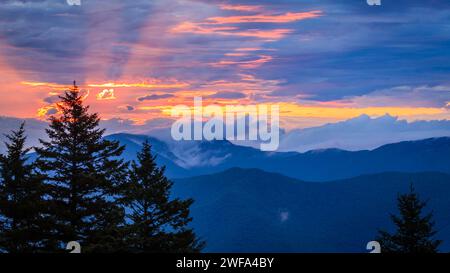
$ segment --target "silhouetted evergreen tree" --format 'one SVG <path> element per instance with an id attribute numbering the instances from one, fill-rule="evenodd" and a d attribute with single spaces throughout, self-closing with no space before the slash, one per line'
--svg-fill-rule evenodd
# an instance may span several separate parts
<path id="1" fill-rule="evenodd" d="M 422 212 L 427 203 L 422 201 L 421 202 L 412 185 L 409 193 L 398 196 L 398 208 L 401 216 L 391 215 L 391 219 L 395 224 L 397 229 L 395 234 L 391 234 L 385 231 L 379 231 L 379 238 L 376 240 L 381 244 L 382 252 L 387 253 L 436 253 L 441 242 L 440 240 L 434 240 L 433 237 L 437 232 L 433 230 L 434 224 L 432 220 L 433 214 L 430 213 L 422 217 Z"/>
<path id="2" fill-rule="evenodd" d="M 44 233 L 46 221 L 43 211 L 44 206 L 43 191 L 43 185 L 37 176 L 33 173 L 33 169 L 32 165 L 27 163 L 28 158 L 26 154 L 31 150 L 25 147 L 26 135 L 23 122 L 19 129 L 6 136 L 8 140 L 5 144 L 7 148 L 7 154 L 0 157 L 0 252 L 17 253 L 24 253 L 37 252 L 42 250 L 46 235 Z"/>
<path id="3" fill-rule="evenodd" d="M 165 168 L 158 168 L 155 162 L 155 156 L 152 156 L 150 144 L 147 141 L 143 143 L 143 148 L 137 155 L 137 162 L 132 161 L 129 176 L 129 181 L 124 188 L 124 202 L 127 207 L 127 244 L 129 251 L 140 252 L 181 253 L 199 252 L 203 248 L 203 243 L 198 240 L 193 230 L 187 227 L 188 223 L 192 220 L 189 216 L 189 208 L 193 201 L 192 199 L 184 200 L 170 198 L 170 190 L 172 186 L 172 182 L 167 179 L 164 174 Z"/>
<path id="4" fill-rule="evenodd" d="M 99 128 L 99 118 L 97 114 L 88 114 L 89 107 L 83 105 L 83 97 L 74 81 L 74 86 L 61 97 L 61 101 L 58 105 L 58 114 L 50 118 L 50 127 L 46 131 L 49 141 L 40 140 L 43 148 L 36 148 L 38 155 L 37 165 L 41 173 L 46 176 L 46 183 L 49 188 L 49 196 L 52 202 L 50 207 L 54 223 L 53 241 L 57 243 L 59 248 L 64 248 L 66 243 L 70 241 L 78 241 L 81 245 L 83 252 L 108 252 L 120 250 L 123 239 L 121 228 L 124 218 L 124 210 L 116 203 L 117 193 L 117 185 L 126 177 L 127 165 L 119 157 L 125 148 L 117 142 L 103 139 L 104 130 Z"/>

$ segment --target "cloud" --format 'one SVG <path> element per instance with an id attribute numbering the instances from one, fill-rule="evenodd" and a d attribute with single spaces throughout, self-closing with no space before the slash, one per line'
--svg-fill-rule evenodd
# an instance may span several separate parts
<path id="1" fill-rule="evenodd" d="M 287 23 L 299 21 L 309 19 L 316 18 L 322 16 L 322 11 L 311 11 L 309 12 L 290 12 L 282 14 L 276 15 L 261 14 L 257 15 L 228 16 L 226 17 L 211 17 L 207 19 L 205 24 L 227 24 L 250 23 Z"/>
<path id="2" fill-rule="evenodd" d="M 229 99 L 239 99 L 248 97 L 244 94 L 240 92 L 218 92 L 212 95 L 208 96 L 208 98 Z"/>
<path id="3" fill-rule="evenodd" d="M 283 84 L 283 80 L 270 80 L 259 78 L 257 76 L 247 73 L 241 73 L 243 74 L 238 74 L 236 79 L 230 80 L 218 80 L 204 83 L 200 87 L 205 90 L 213 90 L 219 92 L 238 92 L 235 90 L 240 90 L 241 92 L 248 91 L 253 91 L 257 90 L 259 93 L 264 94 L 273 92 L 279 88 L 279 86 Z"/>
<path id="4" fill-rule="evenodd" d="M 408 122 L 389 115 L 382 116 L 377 118 L 371 118 L 365 114 L 359 117 L 336 123 L 332 123 L 317 127 L 293 130 L 285 135 L 281 138 L 279 151 L 294 151 L 303 152 L 316 149 L 335 148 L 354 151 L 357 150 L 374 149 L 385 144 L 411 140 L 416 140 L 434 137 L 450 136 L 450 120 L 434 121 L 420 121 Z"/>
<path id="5" fill-rule="evenodd" d="M 354 105 L 365 106 L 398 106 L 403 105 L 421 107 L 445 107 L 448 101 L 450 101 L 450 85 L 438 85 L 434 86 L 426 85 L 421 86 L 401 86 L 378 90 L 365 95 L 351 98 L 344 100 Z"/>
<path id="6" fill-rule="evenodd" d="M 322 16 L 322 11 L 310 11 L 308 12 L 290 12 L 282 14 L 267 14 L 245 15 L 236 16 L 210 17 L 201 22 L 196 22 L 186 21 L 181 23 L 172 29 L 172 32 L 177 33 L 211 34 L 231 36 L 253 37 L 268 40 L 278 40 L 293 32 L 293 30 L 284 28 L 265 29 L 238 27 L 235 24 L 254 23 L 269 23 L 273 24 L 290 23 Z M 258 10 L 255 6 L 239 6 L 221 5 L 220 7 L 224 9 L 241 11 Z"/>
<path id="7" fill-rule="evenodd" d="M 362 115 L 358 117 L 340 122 L 326 124 L 326 125 L 293 130 L 287 133 L 282 130 L 279 151 L 292 151 L 305 152 L 311 150 L 331 148 L 335 148 L 354 151 L 359 150 L 373 149 L 386 144 L 410 140 L 416 140 L 434 137 L 450 136 L 450 120 L 415 121 L 411 122 L 387 115 L 376 118 L 372 118 L 366 115 Z M 107 129 L 107 134 L 123 132 L 138 134 L 151 135 L 172 144 L 180 156 L 194 156 L 196 164 L 202 161 L 207 165 L 213 165 L 226 159 L 226 155 L 218 153 L 203 154 L 195 156 L 198 147 L 190 142 L 183 145 L 179 142 L 173 142 L 170 135 L 170 128 L 173 123 L 173 119 L 166 118 L 154 119 L 137 123 L 130 119 L 115 118 L 101 121 L 100 126 Z M 35 119 L 27 119 L 27 140 L 30 145 L 38 145 L 37 138 L 45 138 L 45 129 L 48 123 Z M 3 134 L 18 128 L 23 119 L 8 117 L 0 117 L 0 140 L 3 139 Z M 259 147 L 259 142 L 236 142 L 234 144 Z M 44 116 L 55 108 L 49 107 L 42 110 Z M 186 166 L 190 166 L 189 162 L 181 162 Z M 211 161 L 206 159 L 211 155 Z"/>
<path id="8" fill-rule="evenodd" d="M 235 51 L 240 52 L 245 52 L 258 51 L 263 50 L 263 48 L 257 47 L 249 47 L 247 48 L 236 48 Z"/>
<path id="9" fill-rule="evenodd" d="M 172 152 L 177 158 L 175 161 L 179 166 L 189 169 L 189 168 L 201 166 L 215 166 L 220 164 L 232 155 L 219 150 L 209 149 L 204 149 L 201 144 L 201 142 L 195 141 L 174 141 L 171 139 L 167 142 Z"/>
<path id="10" fill-rule="evenodd" d="M 223 10 L 236 11 L 251 12 L 258 11 L 262 10 L 262 6 L 256 5 L 236 5 L 224 4 L 220 4 L 219 7 Z"/>
<path id="11" fill-rule="evenodd" d="M 270 14 L 264 11 L 258 14 L 246 15 L 224 16 L 209 17 L 200 22 L 186 21 L 180 23 L 171 30 L 174 33 L 190 33 L 206 35 L 209 34 L 232 36 L 250 37 L 262 39 L 269 41 L 275 41 L 280 39 L 293 32 L 293 29 L 281 28 L 267 29 L 266 26 L 254 27 L 245 27 L 241 24 L 253 24 L 257 23 L 274 24 L 290 23 L 319 17 L 323 15 L 323 12 L 318 10 L 312 10 L 314 11 L 302 12 L 290 12 L 279 14 Z M 223 4 L 218 6 L 223 10 L 242 11 L 257 11 L 262 9 L 262 6 L 239 5 L 225 5 Z"/>
<path id="12" fill-rule="evenodd" d="M 189 86 L 189 84 L 188 83 L 176 82 L 164 82 L 160 80 L 156 79 L 152 79 L 146 82 L 132 83 L 116 83 L 112 82 L 106 83 L 91 83 L 87 84 L 88 87 L 92 87 L 113 88 L 158 88 L 162 89 L 165 88 L 169 89 L 176 88 L 184 88 Z"/>
<path id="13" fill-rule="evenodd" d="M 278 40 L 293 32 L 293 29 L 275 29 L 265 30 L 257 29 L 243 30 L 237 27 L 233 26 L 204 26 L 201 24 L 190 22 L 183 22 L 177 26 L 172 29 L 172 32 L 177 33 L 189 33 L 205 35 L 218 35 L 231 36 L 250 37 L 268 40 Z"/>
<path id="14" fill-rule="evenodd" d="M 172 94 L 150 94 L 152 95 L 148 95 L 141 97 L 137 98 L 138 101 L 143 102 L 141 101 L 152 100 L 158 100 L 167 98 L 171 98 L 175 96 Z"/>
<path id="15" fill-rule="evenodd" d="M 96 100 L 115 100 L 116 98 L 114 94 L 114 89 L 104 89 L 104 90 L 97 94 L 96 98 L 98 99 Z"/>
<path id="16" fill-rule="evenodd" d="M 117 107 L 122 110 L 129 111 L 134 111 L 135 109 L 135 107 L 131 105 L 124 105 Z"/>
<path id="17" fill-rule="evenodd" d="M 38 109 L 37 114 L 38 117 L 44 117 L 56 114 L 58 112 L 56 108 L 56 106 L 52 105 L 48 106 L 45 106 Z"/>
<path id="18" fill-rule="evenodd" d="M 212 65 L 217 67 L 226 66 L 238 66 L 242 68 L 251 69 L 253 69 L 259 67 L 264 64 L 271 61 L 273 57 L 266 55 L 259 55 L 257 59 L 247 60 L 222 60 L 218 62 L 212 64 Z M 230 53 L 229 52 L 227 56 L 234 57 L 241 57 L 245 56 L 245 54 L 239 53 Z"/>
<path id="19" fill-rule="evenodd" d="M 381 9 L 375 9 L 360 1 L 281 1 L 195 0 L 184 1 L 146 0 L 124 1 L 118 0 L 84 1 L 82 6 L 75 8 L 68 6 L 64 0 L 15 1 L 9 0 L 0 3 L 0 81 L 5 91 L 0 102 L 0 114 L 27 117 L 35 116 L 44 99 L 48 102 L 54 101 L 48 94 L 50 90 L 66 89 L 65 84 L 77 79 L 96 95 L 104 89 L 114 89 L 118 98 L 105 103 L 92 96 L 87 101 L 104 119 L 119 116 L 141 121 L 160 116 L 153 110 L 118 111 L 121 105 L 135 105 L 137 97 L 145 96 L 148 91 L 166 89 L 175 96 L 169 103 L 188 98 L 193 93 L 207 96 L 220 92 L 239 92 L 248 95 L 245 102 L 286 102 L 312 105 L 320 104 L 321 108 L 295 112 L 306 115 L 309 110 L 327 113 L 326 122 L 353 117 L 354 111 L 348 116 L 346 107 L 357 109 L 358 115 L 373 105 L 384 107 L 431 107 L 435 110 L 444 107 L 450 101 L 444 92 L 432 89 L 449 86 L 450 58 L 447 23 L 450 13 L 449 1 L 437 0 L 431 5 L 419 0 L 386 1 Z M 239 77 L 242 71 L 258 80 L 250 81 Z M 427 91 L 413 90 L 419 87 L 431 89 Z M 314 118 L 300 116 L 305 120 Z M 400 87 L 412 89 L 402 91 Z"/>
<path id="20" fill-rule="evenodd" d="M 51 104 L 55 103 L 59 101 L 60 101 L 59 95 L 50 95 L 52 96 L 45 97 L 43 100 L 43 101 L 48 103 Z"/>
<path id="21" fill-rule="evenodd" d="M 22 85 L 34 87 L 44 87 L 56 90 L 59 90 L 68 89 L 72 87 L 71 85 L 67 85 L 49 82 L 38 82 L 24 81 L 20 83 Z"/>

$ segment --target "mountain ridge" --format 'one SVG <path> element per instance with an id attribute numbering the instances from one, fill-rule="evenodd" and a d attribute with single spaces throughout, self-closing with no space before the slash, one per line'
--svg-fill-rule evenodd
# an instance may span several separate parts
<path id="1" fill-rule="evenodd" d="M 219 172 L 233 167 L 256 168 L 271 172 L 277 172 L 287 176 L 302 180 L 321 182 L 348 178 L 360 175 L 390 171 L 407 172 L 428 171 L 450 173 L 450 137 L 432 138 L 416 141 L 405 141 L 391 144 L 387 144 L 373 150 L 351 151 L 336 149 L 325 149 L 309 151 L 304 153 L 290 152 L 264 152 L 254 148 L 235 145 L 229 142 L 218 141 L 206 142 L 181 142 L 174 144 L 168 144 L 158 139 L 142 135 L 122 134 L 116 134 L 105 137 L 111 140 L 117 140 L 126 145 L 125 159 L 131 160 L 135 157 L 134 153 L 140 149 L 140 144 L 129 139 L 143 141 L 148 138 L 158 156 L 158 164 L 167 166 L 168 175 L 172 178 L 179 178 Z"/>
<path id="2" fill-rule="evenodd" d="M 348 179 L 319 183 L 302 181 L 281 175 L 254 169 L 232 168 L 219 173 L 174 180 L 173 196 L 184 198 L 193 198 L 195 201 L 191 209 L 194 220 L 192 224 L 201 237 L 208 241 L 206 252 L 367 252 L 364 245 L 375 238 L 378 229 L 394 230 L 390 218 L 390 213 L 397 213 L 396 202 L 397 195 L 408 191 L 412 182 L 421 199 L 429 201 L 427 211 L 434 211 L 438 231 L 437 238 L 444 240 L 442 251 L 450 251 L 450 242 L 445 241 L 450 237 L 450 220 L 447 213 L 450 209 L 450 201 L 447 196 L 450 191 L 450 174 L 430 172 L 410 173 L 390 172 L 360 176 Z"/>

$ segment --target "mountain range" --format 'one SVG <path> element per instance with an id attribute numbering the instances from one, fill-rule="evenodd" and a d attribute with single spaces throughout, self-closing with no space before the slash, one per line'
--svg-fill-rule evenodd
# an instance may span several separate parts
<path id="1" fill-rule="evenodd" d="M 195 200 L 191 209 L 193 220 L 192 225 L 196 231 L 207 243 L 206 252 L 366 252 L 366 243 L 376 238 L 378 229 L 394 230 L 389 213 L 397 213 L 396 196 L 408 191 L 412 184 L 423 200 L 428 200 L 428 211 L 434 211 L 438 238 L 444 241 L 440 251 L 450 251 L 450 220 L 448 213 L 450 206 L 448 195 L 450 191 L 450 138 L 446 137 L 402 142 L 385 145 L 372 150 L 356 151 L 347 151 L 336 149 L 315 150 L 302 153 L 293 152 L 277 153 L 265 152 L 249 147 L 238 146 L 226 141 L 168 143 L 148 136 L 124 134 L 114 134 L 106 138 L 116 140 L 127 146 L 123 157 L 129 160 L 134 158 L 143 141 L 149 140 L 157 157 L 158 164 L 167 166 L 167 174 L 174 180 L 173 197 L 191 198 Z"/>
<path id="2" fill-rule="evenodd" d="M 116 134 L 105 137 L 111 140 L 118 140 L 127 147 L 124 156 L 127 160 L 134 159 L 136 152 L 140 149 L 142 142 L 148 139 L 153 146 L 153 152 L 158 155 L 157 162 L 161 165 L 166 165 L 169 178 L 178 178 L 216 173 L 233 167 L 250 168 L 256 168 L 270 172 L 276 172 L 286 176 L 307 181 L 326 181 L 349 178 L 366 174 L 373 174 L 383 172 L 425 172 L 430 171 L 450 173 L 450 137 L 434 138 L 415 141 L 408 141 L 384 145 L 373 150 L 353 151 L 347 151 L 336 149 L 313 150 L 304 153 L 292 152 L 263 152 L 254 148 L 235 145 L 227 141 L 186 141 L 170 144 L 149 136 L 125 134 Z"/>
<path id="3" fill-rule="evenodd" d="M 319 183 L 305 182 L 278 174 L 265 172 L 257 169 L 247 169 L 233 168 L 217 174 L 175 180 L 173 191 L 174 196 L 185 198 L 193 198 L 195 202 L 192 207 L 193 225 L 196 231 L 207 243 L 206 252 L 369 252 L 365 249 L 367 242 L 375 239 L 378 229 L 393 230 L 389 213 L 397 213 L 396 198 L 398 194 L 408 192 L 412 183 L 415 189 L 423 200 L 428 200 L 428 212 L 433 209 L 437 232 L 436 237 L 444 241 L 440 251 L 450 251 L 450 200 L 448 196 L 450 189 L 450 175 L 436 172 L 412 173 L 384 173 L 354 177 L 350 179 Z"/>
<path id="4" fill-rule="evenodd" d="M 398 194 L 407 192 L 412 184 L 423 200 L 428 200 L 428 211 L 434 211 L 438 233 L 436 237 L 444 241 L 440 251 L 450 251 L 450 198 L 450 137 L 444 137 L 387 144 L 372 150 L 350 151 L 335 149 L 314 150 L 306 152 L 263 152 L 254 148 L 235 145 L 227 141 L 201 141 L 166 142 L 153 137 L 121 133 L 107 136 L 108 140 L 116 140 L 126 147 L 123 156 L 125 160 L 134 160 L 144 141 L 148 140 L 160 166 L 166 166 L 166 173 L 173 182 L 172 197 L 191 198 L 195 200 L 191 209 L 194 229 L 207 243 L 206 252 L 366 252 L 366 243 L 375 239 L 378 229 L 394 230 L 389 213 L 396 213 L 396 198 Z"/>
<path id="5" fill-rule="evenodd" d="M 335 148 L 349 151 L 372 150 L 385 144 L 424 139 L 435 137 L 450 137 L 450 120 L 423 120 L 407 121 L 387 114 L 382 116 L 374 117 L 362 115 L 346 120 L 321 125 L 305 124 L 306 127 L 285 129 L 281 128 L 280 133 L 280 143 L 278 151 L 287 152 L 291 151 L 300 152 L 306 152 L 312 150 Z M 170 130 L 173 120 L 160 118 L 137 124 L 127 119 L 114 118 L 100 121 L 100 127 L 105 129 L 107 134 L 125 133 L 132 134 L 149 135 L 168 143 L 172 142 Z M 45 128 L 49 125 L 46 121 L 30 118 L 26 119 L 0 116 L 0 143 L 6 140 L 5 135 L 16 129 L 25 121 L 25 126 L 28 138 L 27 145 L 32 146 L 39 145 L 39 138 L 46 139 Z M 255 141 L 233 141 L 234 144 L 259 148 L 261 143 Z M 5 146 L 0 144 L 0 152 L 5 152 Z"/>

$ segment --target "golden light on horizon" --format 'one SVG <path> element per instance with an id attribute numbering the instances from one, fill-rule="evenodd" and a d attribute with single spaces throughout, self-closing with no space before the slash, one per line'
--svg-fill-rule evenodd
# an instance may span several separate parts
<path id="1" fill-rule="evenodd" d="M 303 106 L 298 104 L 284 103 L 279 103 L 281 112 L 279 116 L 296 117 L 305 117 L 324 118 L 347 119 L 356 117 L 365 114 L 371 116 L 381 116 L 387 114 L 394 116 L 407 116 L 430 115 L 447 114 L 448 110 L 441 108 L 413 107 L 404 107 L 400 106 L 396 107 L 363 107 L 359 108 L 353 107 L 332 107 L 310 106 Z"/>
<path id="2" fill-rule="evenodd" d="M 34 87 L 48 87 L 54 89 L 68 89 L 74 86 L 72 85 L 66 85 L 54 83 L 46 82 L 37 82 L 23 81 L 19 84 Z"/>
<path id="3" fill-rule="evenodd" d="M 189 84 L 185 83 L 154 83 L 121 83 L 107 82 L 109 83 L 95 84 L 87 84 L 88 87 L 112 88 L 127 88 L 131 87 L 138 88 L 161 88 L 168 89 L 175 88 L 173 89 L 180 88 L 184 88 L 189 86 Z"/>
<path id="4" fill-rule="evenodd" d="M 155 88 L 172 89 L 185 88 L 191 86 L 187 83 L 181 82 L 168 83 L 158 82 L 153 83 L 149 82 L 149 83 L 144 82 L 136 83 L 123 83 L 108 82 L 104 83 L 90 83 L 80 86 L 103 88 Z M 23 81 L 19 84 L 34 87 L 48 87 L 54 89 L 68 89 L 74 86 L 70 85 L 67 85 L 49 82 L 41 82 Z"/>
<path id="5" fill-rule="evenodd" d="M 311 106 L 307 106 L 289 103 L 285 103 L 267 102 L 268 103 L 252 104 L 242 104 L 243 106 L 248 105 L 257 105 L 255 106 L 264 105 L 279 105 L 280 109 L 280 117 L 292 117 L 315 118 L 324 118 L 338 120 L 350 119 L 361 115 L 378 116 L 382 116 L 386 114 L 393 116 L 409 117 L 416 116 L 438 115 L 445 114 L 450 114 L 448 110 L 443 108 L 410 107 L 367 107 L 359 108 L 333 107 Z M 161 113 L 166 115 L 170 115 L 170 111 L 173 106 L 148 106 L 139 108 L 143 110 L 158 109 L 162 110 Z M 202 110 L 210 105 L 207 100 L 203 100 Z M 216 104 L 215 105 L 220 106 L 224 112 L 226 106 L 225 103 Z M 233 105 L 238 105 L 239 101 L 233 101 Z M 194 109 L 191 104 L 187 104 L 190 109 Z"/>
<path id="6" fill-rule="evenodd" d="M 131 111 L 124 114 L 136 119 L 139 114 L 141 119 L 148 118 L 155 118 L 155 114 L 161 117 L 166 117 L 170 116 L 170 109 L 179 104 L 192 106 L 193 98 L 197 96 L 203 97 L 204 107 L 214 104 L 224 108 L 227 105 L 258 105 L 258 102 L 252 99 L 253 91 L 248 90 L 249 86 L 242 86 L 236 82 L 224 82 L 214 82 L 198 90 L 180 89 L 175 92 L 170 92 L 174 96 L 167 98 L 150 100 L 145 102 L 136 102 L 141 105 L 134 105 L 137 112 L 133 113 Z M 341 120 L 350 119 L 365 114 L 373 117 L 387 114 L 399 117 L 408 118 L 433 116 L 448 117 L 450 114 L 449 108 L 450 102 L 447 102 L 445 107 L 441 108 L 404 106 L 351 107 L 345 104 L 325 105 L 306 105 L 297 103 L 285 102 L 267 101 L 262 104 L 270 105 L 277 104 L 280 106 L 280 117 L 307 118 L 315 118 L 331 120 Z M 173 89 L 188 87 L 190 84 L 179 82 L 168 83 L 154 81 L 156 82 L 124 83 L 109 82 L 105 83 L 91 83 L 83 86 L 103 88 L 97 92 L 96 99 L 101 100 L 117 101 L 117 103 L 124 103 L 115 96 L 114 88 L 175 88 Z M 231 99 L 216 97 L 213 96 L 223 88 L 236 88 L 241 89 L 245 87 L 245 91 L 241 91 L 247 97 L 239 99 Z M 54 89 L 70 88 L 70 85 L 63 85 L 55 83 L 23 81 L 20 84 L 33 87 L 48 87 Z M 37 117 L 45 117 L 53 107 L 52 104 L 38 108 L 37 113 Z M 108 116 L 106 106 L 97 108 L 99 113 Z M 58 95 L 55 91 L 50 90 L 46 94 L 53 95 Z M 170 93 L 158 92 L 156 94 L 168 94 Z M 138 97 L 133 99 L 135 104 Z M 110 106 L 115 108 L 115 103 Z M 86 99 L 88 92 L 83 99 Z"/>

